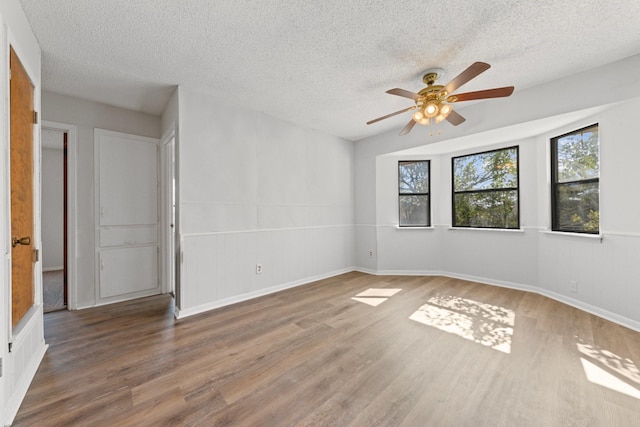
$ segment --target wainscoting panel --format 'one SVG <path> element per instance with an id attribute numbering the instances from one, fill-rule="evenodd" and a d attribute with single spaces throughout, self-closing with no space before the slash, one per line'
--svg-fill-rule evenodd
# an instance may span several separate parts
<path id="1" fill-rule="evenodd" d="M 353 266 L 354 230 L 350 224 L 322 227 L 213 233 L 184 235 L 183 242 L 182 303 L 178 315 L 182 317 L 305 283 L 351 270 Z M 261 273 L 257 272 L 257 265 L 261 265 Z"/>
<path id="2" fill-rule="evenodd" d="M 544 232 L 540 238 L 540 288 L 566 296 L 640 322 L 640 267 L 640 236 L 605 233 L 603 239 L 558 235 Z M 570 288 L 571 282 L 575 282 L 575 293 Z"/>

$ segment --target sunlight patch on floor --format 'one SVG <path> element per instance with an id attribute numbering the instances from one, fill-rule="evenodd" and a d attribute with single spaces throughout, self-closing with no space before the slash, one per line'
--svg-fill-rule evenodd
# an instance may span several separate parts
<path id="1" fill-rule="evenodd" d="M 627 395 L 640 400 L 640 391 L 634 387 L 630 385 L 608 372 L 592 363 L 584 358 L 580 358 L 587 378 L 590 382 Z"/>
<path id="2" fill-rule="evenodd" d="M 359 302 L 372 306 L 377 306 L 381 304 L 387 300 L 389 298 L 371 298 L 373 297 L 366 298 L 352 297 L 351 299 L 355 301 Z"/>
<path id="3" fill-rule="evenodd" d="M 442 296 L 438 295 L 429 299 L 427 304 L 423 305 L 408 318 L 425 325 L 437 328 L 442 331 L 454 334 L 463 338 L 508 354 L 510 353 L 513 333 L 513 327 L 515 323 L 515 314 L 512 310 L 501 307 L 453 296 Z"/>
<path id="4" fill-rule="evenodd" d="M 377 306 L 388 300 L 388 299 L 402 290 L 398 288 L 370 288 L 362 292 L 351 298 L 352 300 L 366 304 L 372 306 Z"/>
<path id="5" fill-rule="evenodd" d="M 631 359 L 621 357 L 608 350 L 600 348 L 594 345 L 578 341 L 577 346 L 578 350 L 584 357 L 580 358 L 586 376 L 589 381 L 593 383 L 610 389 L 640 400 L 640 371 Z"/>

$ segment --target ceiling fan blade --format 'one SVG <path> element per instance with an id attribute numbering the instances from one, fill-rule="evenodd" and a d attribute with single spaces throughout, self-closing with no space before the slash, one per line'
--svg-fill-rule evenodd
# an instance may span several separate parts
<path id="1" fill-rule="evenodd" d="M 465 118 L 455 111 L 452 110 L 445 119 L 450 122 L 452 125 L 456 126 L 462 123 L 466 120 Z"/>
<path id="2" fill-rule="evenodd" d="M 492 89 L 477 91 L 453 95 L 457 102 L 467 101 L 474 100 L 492 98 L 507 97 L 512 94 L 514 90 L 514 86 L 507 86 L 509 87 L 504 87 Z"/>
<path id="3" fill-rule="evenodd" d="M 378 118 L 377 118 L 366 123 L 367 125 L 375 123 L 390 117 L 403 113 L 407 111 L 412 110 L 417 108 L 416 106 L 412 106 L 401 110 L 397 111 Z"/>
<path id="4" fill-rule="evenodd" d="M 452 94 L 456 90 L 464 84 L 490 68 L 489 64 L 481 62 L 475 62 L 446 85 L 444 89 L 448 94 Z"/>
<path id="5" fill-rule="evenodd" d="M 409 122 L 402 130 L 399 134 L 401 136 L 408 134 L 413 128 L 415 125 L 416 123 L 412 118 Z"/>
<path id="6" fill-rule="evenodd" d="M 411 92 L 403 89 L 397 88 L 392 88 L 394 89 L 387 90 L 386 93 L 387 93 L 408 98 L 415 100 L 417 100 L 421 96 L 416 93 Z"/>

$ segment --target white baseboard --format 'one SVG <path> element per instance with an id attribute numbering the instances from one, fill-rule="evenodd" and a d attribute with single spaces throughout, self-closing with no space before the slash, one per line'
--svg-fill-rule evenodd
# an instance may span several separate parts
<path id="1" fill-rule="evenodd" d="M 618 324 L 638 332 L 640 332 L 640 322 L 634 320 L 618 314 L 584 302 L 544 289 L 538 289 L 537 292 L 539 294 L 563 303 L 578 309 Z"/>
<path id="2" fill-rule="evenodd" d="M 364 273 L 366 274 L 377 275 L 377 273 L 375 270 L 362 267 L 353 267 L 352 270 L 353 271 Z"/>
<path id="3" fill-rule="evenodd" d="M 437 276 L 444 275 L 441 271 L 419 270 L 381 270 L 374 274 L 380 275 L 391 276 Z"/>
<path id="4" fill-rule="evenodd" d="M 488 285 L 500 287 L 517 290 L 525 291 L 535 293 L 540 293 L 538 288 L 534 286 L 517 283 L 513 282 L 496 280 L 491 279 L 477 276 L 464 275 L 455 273 L 445 272 L 440 273 L 446 277 L 470 281 Z"/>
<path id="5" fill-rule="evenodd" d="M 419 275 L 430 276 L 438 275 L 453 278 L 489 285 L 535 293 L 552 299 L 626 327 L 635 331 L 640 332 L 640 322 L 601 308 L 536 286 L 528 285 L 512 282 L 495 280 L 482 277 L 439 271 L 423 271 L 385 270 L 377 271 L 355 267 L 354 270 L 369 274 L 378 275 L 384 275 L 415 276 Z"/>
<path id="6" fill-rule="evenodd" d="M 182 310 L 177 307 L 175 309 L 175 318 L 180 319 L 198 314 L 233 304 L 245 301 L 262 296 L 268 295 L 273 293 L 303 285 L 320 280 L 332 277 L 354 271 L 353 267 L 342 269 L 319 275 L 310 277 L 277 285 L 255 291 L 242 294 L 220 300 L 210 302 Z"/>

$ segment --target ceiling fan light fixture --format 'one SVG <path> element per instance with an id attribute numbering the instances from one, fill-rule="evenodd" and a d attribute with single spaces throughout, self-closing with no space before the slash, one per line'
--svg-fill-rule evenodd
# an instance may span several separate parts
<path id="1" fill-rule="evenodd" d="M 430 102 L 425 106 L 424 111 L 424 115 L 429 118 L 434 117 L 438 114 L 439 109 L 437 104 L 433 102 Z"/>
<path id="2" fill-rule="evenodd" d="M 490 68 L 489 64 L 482 62 L 475 62 L 445 85 L 435 84 L 442 71 L 441 69 L 428 69 L 423 76 L 423 81 L 426 86 L 417 93 L 398 88 L 388 89 L 387 93 L 413 100 L 415 105 L 367 122 L 368 125 L 411 110 L 415 110 L 410 121 L 401 131 L 400 135 L 407 135 L 417 123 L 427 127 L 432 119 L 437 123 L 447 120 L 452 126 L 457 126 L 466 121 L 458 112 L 454 112 L 453 103 L 467 101 L 506 97 L 510 96 L 514 90 L 514 86 L 509 86 L 462 93 L 455 93 L 460 87 Z"/>
<path id="3" fill-rule="evenodd" d="M 436 123 L 439 123 L 446 119 L 449 114 L 453 111 L 453 107 L 449 104 L 442 104 L 440 108 L 439 114 L 434 118 Z"/>
<path id="4" fill-rule="evenodd" d="M 441 115 L 443 119 L 447 117 L 451 112 L 453 109 L 452 105 L 448 104 L 442 104 L 442 105 L 440 108 L 440 114 L 438 115 Z"/>

